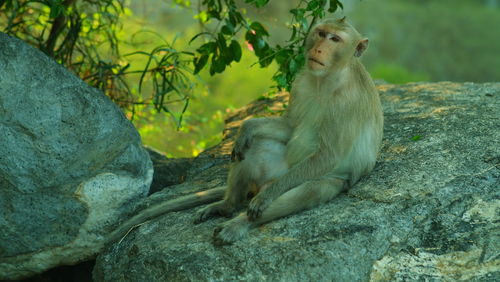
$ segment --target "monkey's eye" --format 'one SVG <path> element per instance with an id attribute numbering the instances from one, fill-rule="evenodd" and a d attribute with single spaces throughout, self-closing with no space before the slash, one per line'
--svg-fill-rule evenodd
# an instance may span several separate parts
<path id="1" fill-rule="evenodd" d="M 338 36 L 334 34 L 333 34 L 331 35 L 330 35 L 329 39 L 335 42 L 340 42 L 341 40 L 342 39 Z"/>
<path id="2" fill-rule="evenodd" d="M 328 34 L 324 31 L 320 30 L 319 29 L 318 34 L 321 38 L 325 38 L 327 35 Z"/>

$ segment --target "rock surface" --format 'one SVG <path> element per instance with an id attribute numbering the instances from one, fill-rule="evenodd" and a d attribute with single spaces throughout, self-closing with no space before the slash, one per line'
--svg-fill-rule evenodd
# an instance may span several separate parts
<path id="1" fill-rule="evenodd" d="M 225 219 L 219 218 L 197 225 L 192 224 L 194 210 L 170 213 L 147 222 L 129 233 L 121 242 L 109 247 L 98 256 L 93 276 L 96 281 L 196 281 L 200 280 L 231 281 L 461 281 L 500 281 L 500 83 L 475 84 L 442 82 L 379 86 L 385 114 L 385 130 L 384 145 L 376 169 L 349 191 L 341 195 L 326 205 L 269 223 L 251 231 L 248 237 L 230 246 L 216 247 L 211 244 L 212 229 Z M 229 118 L 224 142 L 195 159 L 187 173 L 186 182 L 154 194 L 140 204 L 140 208 L 171 198 L 224 184 L 232 140 L 236 128 L 243 118 L 272 110 L 279 111 L 287 97 L 280 95 L 272 100 L 258 101 Z"/>
<path id="2" fill-rule="evenodd" d="M 153 175 L 153 179 L 150 187 L 149 194 L 155 193 L 161 190 L 166 187 L 182 183 L 185 180 L 187 171 L 191 164 L 192 159 L 188 158 L 183 158 L 169 159 L 164 155 L 161 152 L 157 151 L 153 148 L 146 146 L 146 148 L 150 156 L 153 163 L 154 172 Z"/>
<path id="3" fill-rule="evenodd" d="M 93 257 L 99 249 L 103 237 L 122 214 L 129 212 L 135 201 L 147 195 L 153 172 L 151 161 L 134 127 L 114 104 L 98 90 L 90 87 L 39 51 L 0 32 L 0 280 L 26 277 L 58 265 L 73 264 Z"/>

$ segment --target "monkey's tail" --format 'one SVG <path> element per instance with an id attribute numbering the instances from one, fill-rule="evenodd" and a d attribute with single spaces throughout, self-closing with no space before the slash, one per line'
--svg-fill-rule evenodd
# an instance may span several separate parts
<path id="1" fill-rule="evenodd" d="M 131 230 L 141 224 L 149 220 L 165 213 L 183 210 L 209 203 L 222 199 L 226 190 L 226 186 L 222 186 L 211 189 L 184 196 L 154 205 L 141 211 L 137 214 L 123 223 L 106 238 L 105 245 L 112 243 L 120 239 Z"/>

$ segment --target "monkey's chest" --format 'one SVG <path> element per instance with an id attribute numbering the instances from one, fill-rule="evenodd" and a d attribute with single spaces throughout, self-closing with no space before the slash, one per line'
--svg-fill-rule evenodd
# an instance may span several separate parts
<path id="1" fill-rule="evenodd" d="M 298 93 L 292 100 L 289 109 L 288 116 L 294 128 L 292 136 L 290 140 L 287 144 L 287 162 L 290 167 L 318 152 L 320 148 L 320 131 L 325 120 L 331 114 L 328 109 L 328 101 L 324 101 L 321 97 L 313 95 L 307 95 L 303 93 Z"/>
<path id="2" fill-rule="evenodd" d="M 319 145 L 319 141 L 318 134 L 316 128 L 310 126 L 300 125 L 295 128 L 291 138 L 287 144 L 287 162 L 290 167 L 301 161 L 309 157 L 318 151 Z"/>

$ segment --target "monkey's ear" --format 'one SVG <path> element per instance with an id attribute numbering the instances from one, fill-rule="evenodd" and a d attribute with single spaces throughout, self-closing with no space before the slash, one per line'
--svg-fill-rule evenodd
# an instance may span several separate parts
<path id="1" fill-rule="evenodd" d="M 360 41 L 356 47 L 355 55 L 356 57 L 360 57 L 362 54 L 368 47 L 369 40 L 366 38 L 365 38 L 361 40 Z"/>

